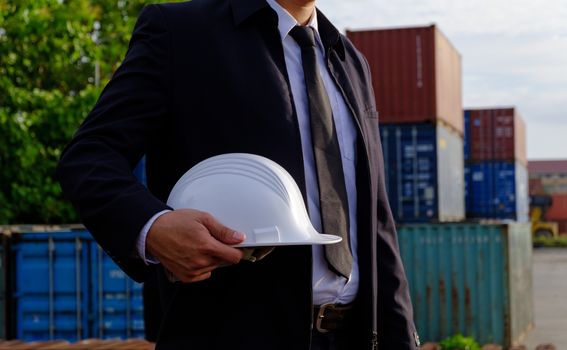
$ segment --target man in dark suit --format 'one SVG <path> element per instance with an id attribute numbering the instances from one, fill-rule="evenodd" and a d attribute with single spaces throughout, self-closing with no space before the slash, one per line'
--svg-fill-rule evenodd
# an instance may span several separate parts
<path id="1" fill-rule="evenodd" d="M 64 191 L 77 208 L 85 225 L 115 262 L 135 280 L 144 281 L 149 271 L 155 272 L 164 315 L 158 335 L 157 349 L 383 349 L 402 350 L 418 348 L 407 284 L 398 249 L 395 228 L 385 191 L 383 165 L 376 109 L 367 62 L 345 37 L 315 8 L 314 1 L 268 0 L 196 0 L 187 3 L 147 6 L 139 17 L 126 57 L 92 111 L 62 155 L 58 173 Z M 215 155 L 236 152 L 257 154 L 278 162 L 294 177 L 302 192 L 314 224 L 321 232 L 340 231 L 345 243 L 334 251 L 308 246 L 279 247 L 258 263 L 240 262 L 243 252 L 231 246 L 244 240 L 243 234 L 226 227 L 209 214 L 190 209 L 173 211 L 165 203 L 171 189 L 181 175 L 198 162 Z M 130 172 L 144 153 L 146 157 L 148 189 L 139 184 Z M 166 277 L 165 268 L 182 282 L 171 283 Z"/>

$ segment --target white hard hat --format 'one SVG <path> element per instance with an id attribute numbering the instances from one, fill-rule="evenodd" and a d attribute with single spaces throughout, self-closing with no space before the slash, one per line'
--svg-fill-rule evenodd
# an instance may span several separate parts
<path id="1" fill-rule="evenodd" d="M 329 244 L 340 242 L 341 238 L 335 235 L 321 234 L 315 230 L 309 219 L 301 193 L 297 185 L 289 173 L 275 162 L 261 156 L 241 153 L 234 153 L 211 157 L 195 165 L 180 178 L 170 193 L 167 204 L 175 209 L 189 208 L 208 212 L 224 225 L 246 234 L 246 240 L 236 247 L 248 247 L 294 245 Z"/>

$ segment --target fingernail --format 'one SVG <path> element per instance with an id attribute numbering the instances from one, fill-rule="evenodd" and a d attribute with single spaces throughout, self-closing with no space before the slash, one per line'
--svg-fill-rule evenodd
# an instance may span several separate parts
<path id="1" fill-rule="evenodd" d="M 237 241 L 244 241 L 246 239 L 246 235 L 245 234 L 240 232 L 234 231 L 232 235 L 232 239 L 233 239 Z"/>

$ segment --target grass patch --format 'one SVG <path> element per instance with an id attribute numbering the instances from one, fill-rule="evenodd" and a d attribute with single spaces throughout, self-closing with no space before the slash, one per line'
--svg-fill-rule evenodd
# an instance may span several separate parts
<path id="1" fill-rule="evenodd" d="M 533 240 L 533 246 L 536 247 L 567 247 L 567 236 L 561 236 L 559 237 L 534 237 Z"/>

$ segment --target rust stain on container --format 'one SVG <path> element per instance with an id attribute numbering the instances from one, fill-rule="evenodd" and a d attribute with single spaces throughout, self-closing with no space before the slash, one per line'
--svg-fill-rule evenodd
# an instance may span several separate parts
<path id="1" fill-rule="evenodd" d="M 447 303 L 446 296 L 446 286 L 444 278 L 440 278 L 439 283 L 439 303 L 440 311 L 439 309 L 440 321 L 440 326 L 441 332 L 448 332 L 448 330 L 445 326 L 447 322 L 446 311 L 447 313 L 446 306 L 446 301 Z"/>
<path id="2" fill-rule="evenodd" d="M 469 287 L 467 286 L 465 289 L 465 324 L 467 328 L 468 328 L 472 327 L 473 323 L 473 314 L 471 296 L 471 292 Z"/>
<path id="3" fill-rule="evenodd" d="M 460 55 L 436 25 L 425 27 L 347 31 L 347 35 L 357 48 L 367 57 L 373 78 L 373 84 L 381 123 L 412 123 L 440 121 L 452 127 L 462 134 L 463 130 L 462 99 L 462 72 Z"/>
<path id="4" fill-rule="evenodd" d="M 459 329 L 460 324 L 459 311 L 460 310 L 459 305 L 459 293 L 457 288 L 453 287 L 451 290 L 451 294 L 452 316 L 452 325 L 453 329 Z"/>

